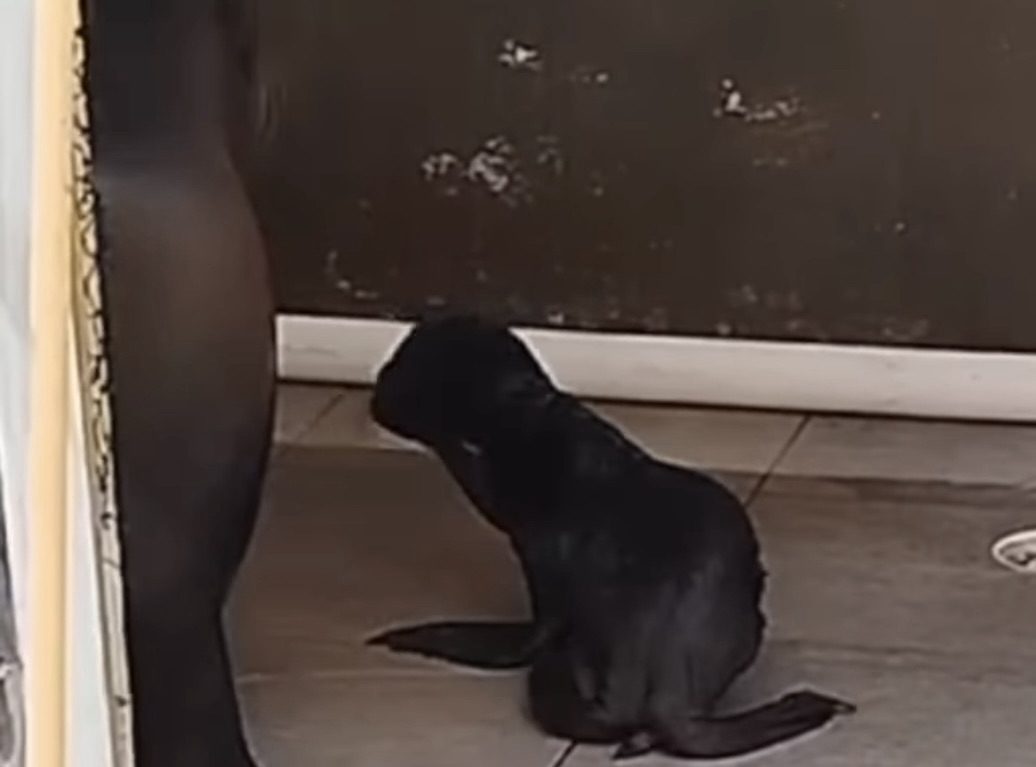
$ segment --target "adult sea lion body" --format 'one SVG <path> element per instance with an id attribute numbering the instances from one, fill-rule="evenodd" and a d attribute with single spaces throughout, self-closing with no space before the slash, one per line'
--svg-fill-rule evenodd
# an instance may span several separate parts
<path id="1" fill-rule="evenodd" d="M 484 668 L 530 667 L 528 690 L 531 716 L 545 732 L 575 741 L 618 744 L 617 757 L 629 757 L 655 750 L 682 757 L 717 758 L 746 753 L 798 736 L 852 710 L 849 704 L 812 692 L 798 692 L 736 716 L 716 716 L 716 701 L 757 656 L 766 623 L 760 608 L 764 579 L 756 537 L 742 503 L 721 484 L 698 472 L 657 461 L 574 398 L 558 391 L 527 348 L 508 329 L 471 317 L 451 317 L 419 323 L 379 373 L 372 405 L 373 418 L 388 429 L 429 446 L 443 461 L 482 515 L 508 537 L 526 575 L 533 615 L 528 623 L 438 623 L 388 631 L 370 641 L 390 648 Z"/>

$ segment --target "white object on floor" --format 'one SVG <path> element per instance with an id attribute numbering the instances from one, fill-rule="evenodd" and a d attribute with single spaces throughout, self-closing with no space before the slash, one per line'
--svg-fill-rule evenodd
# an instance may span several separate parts
<path id="1" fill-rule="evenodd" d="M 1036 575 L 1036 529 L 1030 529 L 1008 535 L 995 542 L 992 548 L 992 554 L 994 559 L 1003 566 L 1016 572 L 1029 575 Z"/>
<path id="2" fill-rule="evenodd" d="M 1031 388 L 1036 376 L 1036 355 L 964 351 L 713 339 L 535 329 L 520 331 L 564 388 L 583 397 L 820 412 L 842 412 L 937 418 L 1036 422 L 1036 399 Z M 278 317 L 280 373 L 284 378 L 303 381 L 370 384 L 380 366 L 410 328 L 409 323 L 365 319 L 284 315 Z"/>

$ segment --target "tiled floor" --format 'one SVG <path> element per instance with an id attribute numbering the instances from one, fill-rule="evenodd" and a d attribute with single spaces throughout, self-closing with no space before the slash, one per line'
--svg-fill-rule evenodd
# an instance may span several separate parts
<path id="1" fill-rule="evenodd" d="M 761 660 L 732 693 L 732 703 L 754 701 L 805 683 L 847 697 L 861 706 L 858 714 L 811 738 L 746 760 L 764 766 L 862 767 L 1029 766 L 1036 751 L 1036 580 L 1002 571 L 988 557 L 989 544 L 1003 532 L 1036 525 L 1036 429 L 619 406 L 607 406 L 605 412 L 658 454 L 713 469 L 745 497 L 767 477 L 751 503 L 769 568 L 770 642 Z M 561 760 L 565 744 L 542 737 L 524 719 L 520 677 L 459 671 L 421 660 L 394 657 L 363 646 L 363 637 L 387 625 L 439 617 L 512 616 L 523 612 L 522 587 L 505 545 L 469 513 L 462 498 L 433 459 L 382 433 L 367 420 L 363 392 L 286 386 L 277 427 L 279 444 L 269 482 L 265 514 L 232 608 L 236 658 L 252 734 L 267 767 L 482 765 L 545 767 Z M 608 752 L 581 746 L 564 760 L 569 767 L 608 765 Z M 647 758 L 644 767 L 668 764 L 665 759 Z"/>

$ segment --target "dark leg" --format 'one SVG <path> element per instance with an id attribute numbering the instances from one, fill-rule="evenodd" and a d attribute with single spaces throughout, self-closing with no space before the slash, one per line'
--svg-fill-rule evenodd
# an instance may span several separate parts
<path id="1" fill-rule="evenodd" d="M 274 383 L 273 306 L 260 234 L 229 149 L 230 130 L 243 115 L 234 96 L 243 85 L 233 70 L 214 0 L 87 0 L 89 90 L 103 241 L 103 283 L 112 373 L 117 482 L 123 550 L 128 647 L 138 767 L 254 767 L 243 736 L 222 623 L 223 604 L 252 534 L 269 444 Z"/>
<path id="2" fill-rule="evenodd" d="M 155 167 L 99 172 L 108 253 L 104 273 L 111 346 L 119 501 L 122 518 L 130 666 L 138 763 L 141 767 L 246 767 L 253 764 L 244 742 L 221 623 L 223 604 L 252 532 L 269 442 L 273 389 L 272 309 L 261 245 L 245 199 L 230 165 L 217 159 L 196 167 Z"/>

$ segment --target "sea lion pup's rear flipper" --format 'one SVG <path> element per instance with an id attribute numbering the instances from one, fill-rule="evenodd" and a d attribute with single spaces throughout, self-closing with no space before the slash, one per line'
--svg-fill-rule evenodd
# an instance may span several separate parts
<path id="1" fill-rule="evenodd" d="M 612 761 L 626 761 L 645 756 L 655 750 L 656 744 L 654 736 L 646 732 L 638 732 L 621 742 L 612 755 Z"/>
<path id="2" fill-rule="evenodd" d="M 395 652 L 416 654 L 426 657 L 486 670 L 503 670 L 520 668 L 529 664 L 533 654 L 541 641 L 541 633 L 533 622 L 439 622 L 390 630 L 369 639 L 366 644 L 386 647 Z"/>
<path id="3" fill-rule="evenodd" d="M 802 735 L 820 727 L 836 716 L 854 713 L 855 707 L 851 704 L 810 691 L 787 694 L 775 702 L 733 716 L 707 719 L 683 719 L 679 721 L 658 722 L 657 748 L 672 756 L 697 759 L 728 758 L 750 753 Z"/>

